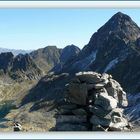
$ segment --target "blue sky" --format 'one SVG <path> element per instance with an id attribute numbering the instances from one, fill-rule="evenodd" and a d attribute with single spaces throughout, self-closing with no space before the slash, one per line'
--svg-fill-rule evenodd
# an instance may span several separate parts
<path id="1" fill-rule="evenodd" d="M 140 26 L 140 10 L 138 9 L 0 9 L 0 47 L 6 48 L 19 49 L 33 49 L 42 48 L 48 45 L 55 45 L 59 48 L 63 48 L 67 45 L 74 44 L 80 47 L 81 48 L 88 43 L 90 38 L 92 34 L 106 22 L 114 14 L 119 11 L 120 11 L 129 15 L 130 15 L 133 20 Z"/>

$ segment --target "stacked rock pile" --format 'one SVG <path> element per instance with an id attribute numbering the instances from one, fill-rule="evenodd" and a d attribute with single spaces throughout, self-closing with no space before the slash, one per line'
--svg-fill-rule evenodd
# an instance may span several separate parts
<path id="1" fill-rule="evenodd" d="M 76 74 L 75 78 L 72 79 L 69 84 L 66 85 L 67 91 L 67 97 L 65 103 L 61 106 L 60 107 L 60 114 L 58 118 L 57 119 L 58 124 L 60 124 L 58 130 L 71 130 L 76 131 L 74 130 L 84 131 L 88 130 L 99 131 L 130 131 L 130 126 L 126 118 L 123 113 L 123 108 L 127 106 L 128 104 L 126 96 L 126 94 L 123 90 L 118 82 L 112 79 L 112 76 L 105 73 L 104 74 L 100 74 L 95 72 L 80 72 Z"/>

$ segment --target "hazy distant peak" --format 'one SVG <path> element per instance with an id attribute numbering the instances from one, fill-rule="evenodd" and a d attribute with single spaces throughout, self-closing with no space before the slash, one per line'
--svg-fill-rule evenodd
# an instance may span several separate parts
<path id="1" fill-rule="evenodd" d="M 14 56 L 15 56 L 19 54 L 24 54 L 29 53 L 33 50 L 26 50 L 22 49 L 24 50 L 20 49 L 12 49 L 4 48 L 0 48 L 0 53 L 5 52 L 12 52 Z"/>

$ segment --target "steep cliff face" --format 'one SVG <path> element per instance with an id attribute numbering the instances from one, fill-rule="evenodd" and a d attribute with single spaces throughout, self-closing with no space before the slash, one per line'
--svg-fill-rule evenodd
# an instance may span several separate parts
<path id="1" fill-rule="evenodd" d="M 82 50 L 79 54 L 74 60 L 64 65 L 62 72 L 67 72 L 74 73 L 80 71 L 84 71 L 91 70 L 103 73 L 106 72 L 112 74 L 114 78 L 120 82 L 125 89 L 129 92 L 133 92 L 139 90 L 139 83 L 138 78 L 140 75 L 138 70 L 140 65 L 139 63 L 140 53 L 139 45 L 140 29 L 132 19 L 128 16 L 120 12 L 118 12 L 106 23 L 95 33 L 92 36 L 89 42 Z M 125 81 L 129 81 L 130 82 L 125 82 Z"/>

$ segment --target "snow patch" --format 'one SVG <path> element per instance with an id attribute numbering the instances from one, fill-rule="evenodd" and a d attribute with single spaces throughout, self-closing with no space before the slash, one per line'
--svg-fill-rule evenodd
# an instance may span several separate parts
<path id="1" fill-rule="evenodd" d="M 135 95 L 130 95 L 129 93 L 128 98 L 129 105 L 125 110 L 125 114 L 128 116 L 129 120 L 134 121 L 138 120 L 140 117 L 140 101 L 139 103 L 140 99 L 140 93 L 136 93 Z"/>
<path id="2" fill-rule="evenodd" d="M 118 62 L 118 58 L 113 59 L 110 63 L 109 61 L 109 63 L 106 67 L 104 71 L 105 72 L 106 72 L 114 67 Z"/>
<path id="3" fill-rule="evenodd" d="M 75 66 L 80 67 L 80 69 L 84 70 L 90 66 L 90 64 L 91 64 L 96 60 L 97 50 L 93 52 L 91 54 L 85 58 L 81 60 L 76 62 L 74 65 L 74 67 L 77 67 Z"/>
<path id="4" fill-rule="evenodd" d="M 87 60 L 87 66 L 85 67 L 87 67 L 95 61 L 96 59 L 97 50 L 93 52 L 90 54 L 91 55 L 86 58 Z"/>

